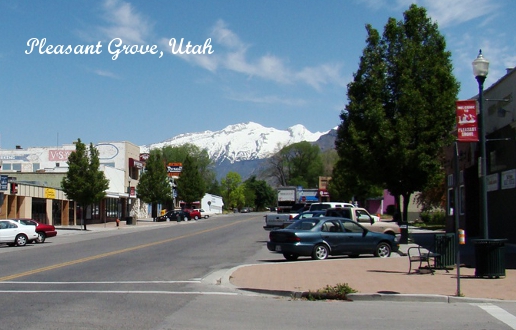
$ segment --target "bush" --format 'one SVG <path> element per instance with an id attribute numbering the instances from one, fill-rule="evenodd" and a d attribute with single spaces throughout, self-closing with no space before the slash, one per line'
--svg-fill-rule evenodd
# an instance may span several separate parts
<path id="1" fill-rule="evenodd" d="M 420 217 L 422 221 L 426 224 L 439 225 L 445 225 L 446 221 L 446 216 L 444 212 L 438 211 L 429 212 L 431 211 L 420 212 Z"/>
<path id="2" fill-rule="evenodd" d="M 353 289 L 346 283 L 340 283 L 333 287 L 328 285 L 324 289 L 320 289 L 316 292 L 310 292 L 303 297 L 309 300 L 324 300 L 328 299 L 337 300 L 347 300 L 347 294 L 352 293 L 356 293 L 357 291 Z"/>

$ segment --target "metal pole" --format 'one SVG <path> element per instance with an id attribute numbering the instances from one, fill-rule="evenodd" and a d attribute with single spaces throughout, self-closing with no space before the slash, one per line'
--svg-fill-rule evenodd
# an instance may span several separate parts
<path id="1" fill-rule="evenodd" d="M 483 85 L 486 77 L 481 76 L 477 76 L 476 79 L 478 83 L 479 89 L 479 95 L 478 99 L 479 105 L 480 126 L 479 130 L 480 136 L 481 168 L 480 174 L 481 184 L 481 219 L 483 226 L 483 238 L 488 240 L 488 217 L 487 194 L 487 177 L 486 144 L 485 119 L 483 108 Z"/>
<path id="2" fill-rule="evenodd" d="M 456 266 L 457 278 L 457 288 L 456 295 L 461 297 L 460 280 L 460 258 L 459 231 L 459 222 L 460 202 L 459 195 L 460 183 L 459 152 L 458 147 L 458 143 L 459 142 L 455 141 L 454 146 L 454 163 L 454 207 L 455 231 Z"/>

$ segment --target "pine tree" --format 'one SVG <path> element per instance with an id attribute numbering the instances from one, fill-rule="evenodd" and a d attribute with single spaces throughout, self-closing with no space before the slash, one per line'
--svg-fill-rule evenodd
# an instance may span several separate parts
<path id="1" fill-rule="evenodd" d="M 62 188 L 68 198 L 73 200 L 79 203 L 83 210 L 81 213 L 81 221 L 84 226 L 84 230 L 88 229 L 84 217 L 84 210 L 91 204 L 100 202 L 105 197 L 109 184 L 109 180 L 107 180 L 104 174 L 100 169 L 99 152 L 90 142 L 89 150 L 87 150 L 85 145 L 78 139 L 75 152 L 71 153 L 67 161 L 68 167 L 67 175 L 63 179 L 61 183 Z"/>
<path id="2" fill-rule="evenodd" d="M 165 203 L 172 200 L 172 189 L 169 182 L 166 165 L 161 152 L 159 149 L 154 149 L 150 151 L 148 160 L 146 162 L 145 169 L 141 176 L 136 190 L 139 199 L 146 203 L 152 204 L 153 217 L 157 217 L 157 209 L 156 205 L 159 203 Z"/>
<path id="3" fill-rule="evenodd" d="M 196 201 L 200 201 L 206 192 L 205 187 L 204 181 L 202 177 L 196 160 L 187 155 L 184 162 L 182 166 L 182 171 L 180 177 L 177 182 L 177 187 L 178 195 L 179 199 L 183 200 L 186 204 L 190 204 Z"/>
<path id="4" fill-rule="evenodd" d="M 403 196 L 403 220 L 407 221 L 408 204 L 412 193 L 442 182 L 441 155 L 444 146 L 449 145 L 453 138 L 450 133 L 454 129 L 455 103 L 459 85 L 452 73 L 451 54 L 446 49 L 445 38 L 438 32 L 438 26 L 427 17 L 425 9 L 412 4 L 405 13 L 403 21 L 397 21 L 393 18 L 389 18 L 382 37 L 370 25 L 366 26 L 368 37 L 358 70 L 354 75 L 354 79 L 348 86 L 349 103 L 341 114 L 336 145 L 340 159 L 334 171 L 339 171 L 339 178 L 354 190 L 365 192 L 370 187 L 385 187 L 395 196 Z"/>

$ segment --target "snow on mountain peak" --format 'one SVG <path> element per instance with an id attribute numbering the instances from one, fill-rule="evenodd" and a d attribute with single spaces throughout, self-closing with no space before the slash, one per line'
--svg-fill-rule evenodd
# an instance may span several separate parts
<path id="1" fill-rule="evenodd" d="M 306 129 L 303 125 L 298 124 L 291 127 L 286 130 L 279 130 L 274 128 L 266 127 L 254 122 L 236 124 L 230 125 L 219 131 L 207 131 L 195 133 L 189 133 L 181 134 L 165 141 L 141 147 L 141 152 L 148 152 L 150 149 L 161 148 L 168 145 L 175 146 L 179 146 L 188 143 L 195 145 L 202 149 L 206 149 L 211 159 L 218 164 L 226 160 L 232 163 L 245 160 L 250 160 L 268 158 L 284 146 L 303 141 L 314 142 L 327 132 L 320 132 L 312 133 Z"/>

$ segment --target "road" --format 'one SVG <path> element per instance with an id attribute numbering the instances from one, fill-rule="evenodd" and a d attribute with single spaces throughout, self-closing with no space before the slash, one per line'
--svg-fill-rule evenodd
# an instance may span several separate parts
<path id="1" fill-rule="evenodd" d="M 459 328 L 494 329 L 516 329 L 516 307 L 514 303 L 494 303 L 490 305 L 430 303 L 334 302 L 313 302 L 245 293 L 219 284 L 220 277 L 230 268 L 243 264 L 283 259 L 267 252 L 264 245 L 268 234 L 262 229 L 263 214 L 246 214 L 233 214 L 187 223 L 165 223 L 152 227 L 115 230 L 76 235 L 59 235 L 43 244 L 18 247 L 0 246 L 0 294 L 2 300 L 0 315 L 0 329 L 272 329 L 310 328 L 315 329 L 352 328 L 442 329 Z"/>

